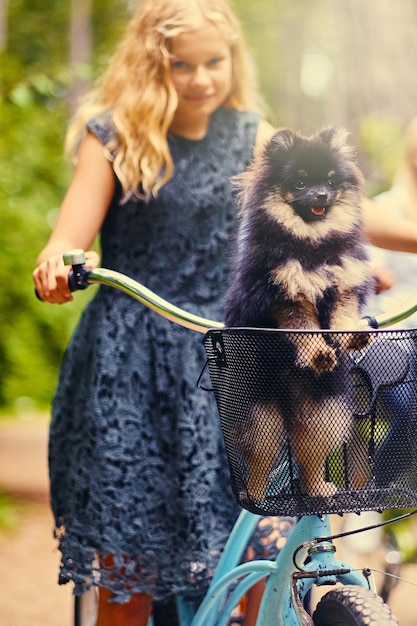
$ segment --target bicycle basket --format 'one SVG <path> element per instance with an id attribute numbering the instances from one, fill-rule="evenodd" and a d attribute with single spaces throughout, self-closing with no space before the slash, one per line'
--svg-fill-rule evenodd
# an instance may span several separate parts
<path id="1" fill-rule="evenodd" d="M 260 515 L 288 515 L 292 516 L 415 507 L 417 503 L 417 400 L 416 360 L 417 331 L 317 332 L 227 328 L 208 331 L 203 340 L 207 355 L 210 377 L 220 416 L 223 435 L 227 452 L 234 495 L 242 507 Z"/>

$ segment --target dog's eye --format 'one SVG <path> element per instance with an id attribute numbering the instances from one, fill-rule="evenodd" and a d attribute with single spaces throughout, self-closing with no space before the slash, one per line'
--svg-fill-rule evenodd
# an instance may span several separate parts
<path id="1" fill-rule="evenodd" d="M 336 188 L 336 181 L 334 179 L 330 179 L 327 181 L 327 185 L 332 189 Z"/>
<path id="2" fill-rule="evenodd" d="M 296 189 L 301 190 L 305 188 L 306 186 L 305 181 L 301 179 L 299 180 L 297 180 L 294 185 Z"/>

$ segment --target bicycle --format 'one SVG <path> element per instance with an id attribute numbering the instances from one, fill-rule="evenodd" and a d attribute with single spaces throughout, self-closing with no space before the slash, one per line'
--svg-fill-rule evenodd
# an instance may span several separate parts
<path id="1" fill-rule="evenodd" d="M 268 389 L 276 384 L 274 363 L 288 331 L 256 329 L 227 329 L 219 322 L 198 317 L 172 305 L 129 277 L 105 268 L 84 269 L 84 252 L 76 250 L 64 256 L 65 263 L 72 266 L 69 283 L 72 290 L 83 289 L 94 283 L 108 285 L 123 291 L 166 318 L 195 331 L 203 333 L 207 359 L 198 383 L 201 388 L 215 393 L 228 455 L 234 495 L 243 509 L 232 531 L 207 592 L 197 609 L 183 598 L 177 598 L 179 626 L 227 626 L 235 608 L 253 585 L 265 579 L 265 589 L 257 620 L 257 626 L 363 626 L 373 623 L 383 626 L 398 624 L 390 609 L 375 592 L 371 569 L 355 569 L 335 557 L 334 540 L 342 535 L 332 535 L 328 515 L 400 508 L 417 507 L 417 480 L 407 469 L 417 457 L 417 422 L 415 418 L 417 403 L 416 351 L 417 331 L 401 331 L 379 330 L 405 319 L 417 310 L 417 304 L 412 303 L 393 313 L 365 319 L 360 333 L 366 333 L 371 339 L 367 346 L 346 357 L 345 365 L 349 382 L 349 399 L 354 417 L 352 436 L 331 453 L 326 461 L 326 479 L 337 487 L 329 494 L 311 496 L 303 487 L 298 460 L 294 454 L 288 433 L 284 433 L 281 446 L 270 467 L 263 497 L 251 495 L 245 452 L 237 439 L 251 440 L 251 406 L 259 400 L 259 389 L 263 399 L 275 396 Z M 280 515 L 299 519 L 275 560 L 257 560 L 241 563 L 241 557 L 260 519 Z M 94 626 L 94 603 L 88 608 L 89 593 L 76 600 L 75 626 Z M 356 484 L 352 462 L 356 453 L 359 457 L 367 480 Z M 315 608 L 310 606 L 311 591 L 328 585 L 335 587 L 325 593 Z M 310 331 L 303 334 L 313 338 L 318 333 L 334 344 L 342 333 L 331 331 Z M 261 369 L 261 379 L 252 364 L 262 355 L 273 355 Z M 201 382 L 208 368 L 212 387 L 208 389 Z M 399 461 L 404 455 L 405 440 L 407 456 L 405 463 Z M 300 331 L 290 331 L 293 339 Z"/>

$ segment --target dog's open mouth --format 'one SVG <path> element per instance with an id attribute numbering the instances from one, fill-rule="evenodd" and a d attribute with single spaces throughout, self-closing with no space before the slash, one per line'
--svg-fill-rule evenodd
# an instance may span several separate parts
<path id="1" fill-rule="evenodd" d="M 321 217 L 324 215 L 326 211 L 326 207 L 311 207 L 311 211 L 313 215 L 317 217 Z"/>
<path id="2" fill-rule="evenodd" d="M 295 212 L 307 223 L 317 221 L 324 219 L 328 212 L 331 206 L 326 206 L 322 205 L 320 206 L 316 206 L 309 204 L 297 204 L 295 203 L 292 205 Z"/>

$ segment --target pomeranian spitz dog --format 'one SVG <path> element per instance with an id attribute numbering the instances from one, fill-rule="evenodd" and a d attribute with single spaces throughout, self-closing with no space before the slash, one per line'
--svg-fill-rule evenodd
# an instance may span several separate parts
<path id="1" fill-rule="evenodd" d="M 361 188 L 363 180 L 355 150 L 348 144 L 346 130 L 327 128 L 310 137 L 305 137 L 287 128 L 276 132 L 237 181 L 241 213 L 230 287 L 226 296 L 224 321 L 227 327 L 258 327 L 315 331 L 327 329 L 345 331 L 358 329 L 361 309 L 374 285 L 362 229 L 361 210 Z M 345 377 L 338 364 L 341 354 L 362 348 L 370 340 L 367 333 L 342 333 L 332 342 L 325 333 L 287 333 L 286 341 L 291 343 L 292 362 L 277 370 L 277 392 L 268 397 L 264 396 L 252 410 L 251 442 L 247 442 L 246 458 L 249 468 L 248 494 L 258 503 L 264 499 L 271 471 L 282 447 L 284 434 L 288 437 L 301 472 L 302 482 L 309 495 L 321 497 L 335 494 L 336 487 L 325 479 L 325 458 L 348 438 L 352 424 L 352 417 L 343 388 Z M 265 452 L 264 442 L 272 437 L 275 443 Z"/>

